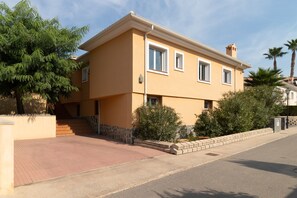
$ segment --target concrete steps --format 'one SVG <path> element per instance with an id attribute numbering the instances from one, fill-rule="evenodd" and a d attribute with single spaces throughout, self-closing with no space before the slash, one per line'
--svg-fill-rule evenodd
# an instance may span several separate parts
<path id="1" fill-rule="evenodd" d="M 95 135 L 96 133 L 89 125 L 87 121 L 83 119 L 64 119 L 62 120 L 57 120 L 56 129 L 56 135 L 59 136 L 65 136 L 78 135 L 82 135 L 86 136 L 91 135 Z"/>

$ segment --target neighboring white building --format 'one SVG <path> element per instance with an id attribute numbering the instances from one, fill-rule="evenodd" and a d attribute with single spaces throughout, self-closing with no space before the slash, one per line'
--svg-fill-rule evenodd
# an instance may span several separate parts
<path id="1" fill-rule="evenodd" d="M 281 87 L 279 87 L 280 91 L 281 89 L 283 93 L 284 103 L 286 105 L 287 105 L 287 100 L 288 101 L 288 105 L 291 106 L 297 106 L 297 86 L 294 85 L 286 82 L 283 82 L 284 85 Z M 289 95 L 288 100 L 287 99 L 287 95 L 286 90 L 288 89 L 290 90 L 288 95 L 288 97 Z"/>

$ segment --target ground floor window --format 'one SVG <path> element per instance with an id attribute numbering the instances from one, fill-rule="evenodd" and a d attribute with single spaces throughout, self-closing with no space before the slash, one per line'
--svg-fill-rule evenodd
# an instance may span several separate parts
<path id="1" fill-rule="evenodd" d="M 213 108 L 213 102 L 210 100 L 205 100 L 204 103 L 204 108 L 205 110 L 209 110 Z"/>
<path id="2" fill-rule="evenodd" d="M 147 99 L 147 105 L 155 106 L 156 105 L 162 105 L 162 103 L 161 98 L 162 100 L 161 96 L 148 96 Z"/>

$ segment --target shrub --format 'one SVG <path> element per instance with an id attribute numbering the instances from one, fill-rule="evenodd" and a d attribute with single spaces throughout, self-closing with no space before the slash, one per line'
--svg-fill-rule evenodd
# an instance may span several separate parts
<path id="1" fill-rule="evenodd" d="M 174 141 L 176 137 L 178 130 L 183 128 L 180 118 L 173 108 L 158 105 L 156 106 L 142 106 L 136 109 L 133 124 L 135 130 L 134 136 L 145 140 L 148 139 L 152 140 L 167 141 Z"/>
<path id="2" fill-rule="evenodd" d="M 250 104 L 255 102 L 255 100 L 244 92 L 232 92 L 225 94 L 223 99 L 219 101 L 218 108 L 213 114 L 214 114 L 214 119 L 217 121 L 221 128 L 222 132 L 224 135 L 231 134 L 237 132 L 247 131 L 251 129 L 253 125 L 253 113 L 251 110 L 251 106 Z"/>
<path id="3" fill-rule="evenodd" d="M 215 137 L 221 135 L 221 130 L 219 125 L 216 121 L 212 113 L 206 112 L 201 112 L 203 113 L 199 115 L 194 127 L 194 131 L 196 132 L 196 136 L 202 136 Z"/>
<path id="4" fill-rule="evenodd" d="M 267 127 L 270 122 L 271 118 L 280 115 L 280 114 L 283 110 L 284 106 L 283 105 L 283 93 L 278 89 L 273 87 L 267 86 L 259 86 L 246 90 L 247 94 L 251 96 L 257 100 L 253 106 L 253 112 L 254 116 L 253 123 L 253 129 L 257 129 L 265 127 Z"/>
<path id="5" fill-rule="evenodd" d="M 206 135 L 211 137 L 220 135 L 224 135 L 257 129 L 265 127 L 269 125 L 271 118 L 277 115 L 281 112 L 283 107 L 282 102 L 282 95 L 280 91 L 275 88 L 266 86 L 251 87 L 244 91 L 234 92 L 230 92 L 224 95 L 222 100 L 218 101 L 218 106 L 219 107 L 208 113 L 203 112 L 201 115 L 199 115 L 194 128 L 195 132 L 199 135 Z"/>

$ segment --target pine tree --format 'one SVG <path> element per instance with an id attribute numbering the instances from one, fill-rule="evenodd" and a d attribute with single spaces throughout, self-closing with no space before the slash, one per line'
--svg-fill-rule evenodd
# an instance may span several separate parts
<path id="1" fill-rule="evenodd" d="M 77 89 L 71 82 L 69 77 L 71 73 L 79 68 L 79 64 L 71 59 L 72 54 L 76 52 L 79 43 L 88 28 L 86 26 L 79 28 L 75 27 L 69 28 L 63 28 L 56 18 L 48 20 L 41 17 L 36 9 L 32 8 L 28 0 L 22 0 L 11 9 L 4 3 L 0 3 L 0 95 L 9 96 L 16 97 L 17 111 L 20 115 L 24 113 L 23 98 L 25 94 L 35 93 L 39 94 L 50 103 L 56 103 L 60 96 L 66 96 Z"/>

